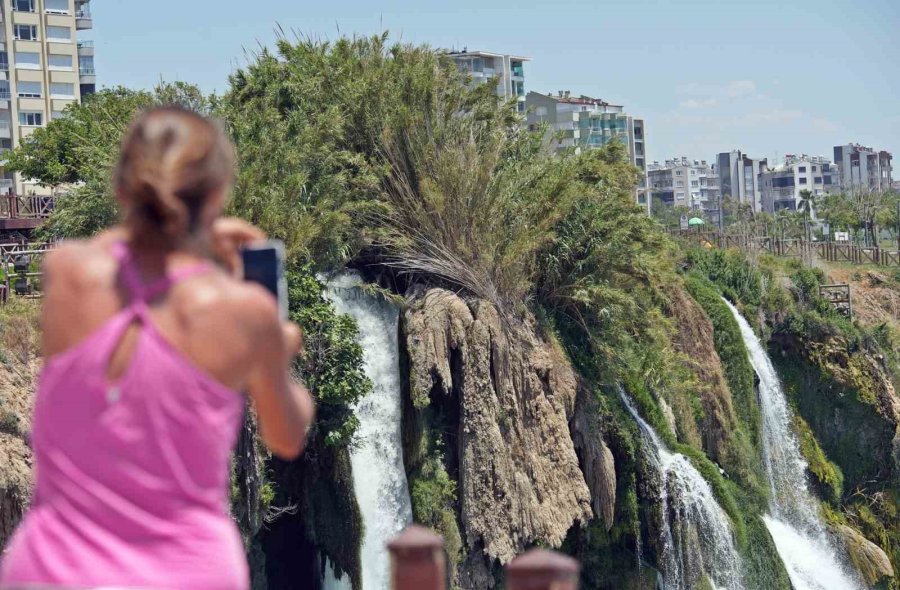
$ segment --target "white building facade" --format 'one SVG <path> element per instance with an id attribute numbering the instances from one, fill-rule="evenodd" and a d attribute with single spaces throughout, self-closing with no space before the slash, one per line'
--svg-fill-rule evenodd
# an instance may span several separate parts
<path id="1" fill-rule="evenodd" d="M 627 148 L 630 160 L 642 173 L 637 195 L 637 202 L 650 211 L 650 199 L 647 193 L 646 129 L 644 119 L 626 115 L 623 105 L 615 105 L 602 100 L 582 95 L 575 97 L 568 91 L 558 91 L 557 95 L 529 92 L 526 96 L 527 120 L 530 129 L 535 129 L 542 124 L 548 125 L 548 132 L 554 139 L 558 150 L 574 149 L 576 153 L 586 149 L 599 148 L 615 140 L 619 141 Z"/>
<path id="2" fill-rule="evenodd" d="M 648 189 L 653 199 L 657 199 L 668 205 L 680 207 L 687 207 L 695 211 L 702 211 L 714 222 L 718 221 L 721 194 L 719 187 L 719 179 L 714 167 L 705 160 L 691 160 L 685 157 L 669 159 L 662 163 L 655 161 L 648 166 Z"/>
<path id="3" fill-rule="evenodd" d="M 759 179 L 761 173 L 767 170 L 767 160 L 751 158 L 739 150 L 728 152 L 718 153 L 716 160 L 716 170 L 718 174 L 722 199 L 730 198 L 750 205 L 753 211 L 758 212 L 762 210 L 762 194 Z"/>
<path id="4" fill-rule="evenodd" d="M 762 172 L 760 176 L 760 183 L 762 194 L 763 210 L 772 213 L 782 210 L 800 210 L 803 197 L 802 192 L 808 190 L 813 196 L 820 196 L 839 189 L 839 174 L 837 168 L 827 159 L 821 156 L 815 157 L 804 155 L 787 155 L 784 165 Z"/>
<path id="5" fill-rule="evenodd" d="M 839 169 L 841 189 L 846 191 L 859 190 L 883 191 L 892 188 L 893 183 L 892 172 L 892 153 L 853 143 L 834 147 L 834 164 Z"/>
<path id="6" fill-rule="evenodd" d="M 0 34 L 3 47 L 0 53 L 0 154 L 14 148 L 38 128 L 46 125 L 50 120 L 61 116 L 67 106 L 95 90 L 95 75 L 93 61 L 93 43 L 77 40 L 77 32 L 92 29 L 92 20 L 89 0 L 1 0 L 0 9 Z M 0 194 L 45 194 L 47 190 L 30 181 L 4 171 L 0 180 Z"/>
<path id="7" fill-rule="evenodd" d="M 451 51 L 447 55 L 456 62 L 458 68 L 471 77 L 471 83 L 476 86 L 494 80 L 496 84 L 496 93 L 499 98 L 506 100 L 515 98 L 518 112 L 524 114 L 526 97 L 525 84 L 525 64 L 531 58 L 481 51 Z"/>

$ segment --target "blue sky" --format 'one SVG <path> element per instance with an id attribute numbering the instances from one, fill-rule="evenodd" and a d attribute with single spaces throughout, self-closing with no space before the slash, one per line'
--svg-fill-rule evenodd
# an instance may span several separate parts
<path id="1" fill-rule="evenodd" d="M 385 29 L 404 42 L 518 54 L 533 58 L 526 71 L 526 89 L 545 92 L 567 89 L 625 105 L 627 112 L 646 119 L 649 158 L 661 160 L 674 155 L 709 160 L 716 152 L 739 148 L 756 157 L 783 157 L 786 152 L 831 156 L 833 145 L 853 141 L 892 151 L 900 159 L 900 0 L 594 0 L 516 1 L 316 0 L 156 0 L 150 4 L 133 0 L 99 0 L 93 3 L 94 29 L 81 36 L 96 39 L 98 84 L 149 87 L 160 79 L 194 81 L 207 90 L 226 91 L 228 73 L 246 63 L 246 52 L 273 43 L 275 26 L 330 40 L 344 33 L 373 34 Z"/>

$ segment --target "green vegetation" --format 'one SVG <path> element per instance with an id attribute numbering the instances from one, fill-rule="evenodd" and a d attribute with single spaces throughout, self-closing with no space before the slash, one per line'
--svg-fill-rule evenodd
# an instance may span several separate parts
<path id="1" fill-rule="evenodd" d="M 615 457 L 617 497 L 610 531 L 598 519 L 570 533 L 564 548 L 582 558 L 589 587 L 622 587 L 650 574 L 638 570 L 633 550 L 640 537 L 654 539 L 659 516 L 637 427 L 617 396 L 620 383 L 669 448 L 687 456 L 708 481 L 733 524 L 752 588 L 788 588 L 787 578 L 759 516 L 768 507 L 758 442 L 760 418 L 752 372 L 738 326 L 719 294 L 734 302 L 786 355 L 782 374 L 798 412 L 797 428 L 810 469 L 832 508 L 898 557 L 896 489 L 866 483 L 883 465 L 886 424 L 873 410 L 882 393 L 867 356 L 884 353 L 886 366 L 897 367 L 897 335 L 888 328 L 867 331 L 837 316 L 818 296 L 821 273 L 764 257 L 752 261 L 739 252 L 697 248 L 681 251 L 635 203 L 634 192 L 639 176 L 622 144 L 557 156 L 544 142 L 544 129 L 525 131 L 509 104 L 498 103 L 489 83 L 472 89 L 450 59 L 427 47 L 393 44 L 383 35 L 325 42 L 280 40 L 275 51 L 264 50 L 234 76 L 224 98 L 205 97 L 189 84 L 162 85 L 152 92 L 106 89 L 51 122 L 11 154 L 11 167 L 52 186 L 70 185 L 44 232 L 55 237 L 89 236 L 114 221 L 116 213 L 108 172 L 130 116 L 149 105 L 177 102 L 221 118 L 237 147 L 239 166 L 231 211 L 287 242 L 291 316 L 306 332 L 306 353 L 295 366 L 317 397 L 318 413 L 305 459 L 291 464 L 270 460 L 260 499 L 275 508 L 300 506 L 306 540 L 359 583 L 362 522 L 353 494 L 349 457 L 358 423 L 352 408 L 369 389 L 353 320 L 335 313 L 316 277 L 352 262 L 398 293 L 414 282 L 446 287 L 494 303 L 507 320 L 535 315 L 546 338 L 558 339 L 598 404 L 598 430 Z M 425 403 L 404 439 L 414 518 L 443 533 L 454 569 L 469 552 L 459 519 L 459 465 L 449 410 Z M 709 405 L 703 374 L 675 343 L 681 329 L 678 303 L 695 301 L 713 327 L 712 340 L 733 402 Z M 722 447 L 703 453 L 700 432 L 713 416 L 724 426 Z M 728 202 L 730 219 L 747 226 L 759 222 L 737 203 Z M 11 320 L 0 324 L 0 337 L 20 337 Z M 869 429 L 871 445 L 848 439 L 861 427 Z M 825 418 L 836 408 L 846 412 L 840 429 Z M 847 360 L 838 368 L 829 359 Z"/>
<path id="2" fill-rule="evenodd" d="M 458 510 L 457 497 L 457 483 L 447 474 L 441 438 L 435 438 L 427 445 L 434 448 L 426 449 L 426 454 L 421 464 L 409 474 L 409 487 L 414 521 L 435 530 L 443 537 L 450 571 L 454 571 L 463 556 L 463 542 L 456 516 Z"/>
<path id="3" fill-rule="evenodd" d="M 90 236 L 114 223 L 117 216 L 117 208 L 112 194 L 110 171 L 116 160 L 120 142 L 132 117 L 142 110 L 154 105 L 176 103 L 205 114 L 211 111 L 214 100 L 204 96 L 195 86 L 181 82 L 162 83 L 152 91 L 136 91 L 120 87 L 102 90 L 66 108 L 65 117 L 55 118 L 10 153 L 7 170 L 21 172 L 25 177 L 37 179 L 42 185 L 61 190 L 52 215 L 42 229 L 45 238 L 69 238 Z"/>
<path id="4" fill-rule="evenodd" d="M 820 446 L 809 426 L 799 414 L 795 413 L 794 418 L 794 427 L 797 432 L 801 453 L 807 462 L 809 471 L 820 495 L 832 503 L 838 503 L 842 497 L 843 487 L 843 474 L 838 466 L 829 460 Z"/>

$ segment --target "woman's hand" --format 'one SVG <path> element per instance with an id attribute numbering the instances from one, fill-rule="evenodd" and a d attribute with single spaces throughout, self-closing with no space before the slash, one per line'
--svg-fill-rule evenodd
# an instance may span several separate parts
<path id="1" fill-rule="evenodd" d="M 214 223 L 212 229 L 212 248 L 215 256 L 235 278 L 243 279 L 243 267 L 240 249 L 248 244 L 266 240 L 267 236 L 264 232 L 251 224 L 239 218 L 219 218 Z"/>

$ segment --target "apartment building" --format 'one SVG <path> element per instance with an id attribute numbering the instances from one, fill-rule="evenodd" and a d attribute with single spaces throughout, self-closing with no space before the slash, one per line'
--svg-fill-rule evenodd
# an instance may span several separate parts
<path id="1" fill-rule="evenodd" d="M 892 172 L 892 154 L 886 151 L 875 149 L 857 144 L 850 143 L 845 145 L 834 146 L 834 163 L 840 173 L 840 185 L 842 189 L 847 191 L 863 189 L 875 191 L 889 190 L 893 185 Z"/>
<path id="2" fill-rule="evenodd" d="M 767 160 L 751 158 L 739 150 L 718 153 L 715 167 L 718 174 L 722 199 L 730 198 L 749 204 L 756 213 L 762 210 L 762 194 L 759 179 L 760 174 L 767 169 Z"/>
<path id="3" fill-rule="evenodd" d="M 599 148 L 614 140 L 620 141 L 627 147 L 631 162 L 641 170 L 642 175 L 637 194 L 638 203 L 650 210 L 650 200 L 647 194 L 646 131 L 644 119 L 626 115 L 623 105 L 615 105 L 603 100 L 583 95 L 574 97 L 570 91 L 558 91 L 557 95 L 530 92 L 526 95 L 527 123 L 532 130 L 545 123 L 559 150 L 575 149 L 576 154 L 584 149 Z"/>
<path id="4" fill-rule="evenodd" d="M 813 157 L 803 154 L 801 155 L 786 155 L 784 165 L 763 171 L 760 175 L 759 181 L 762 198 L 763 210 L 772 213 L 783 209 L 799 210 L 802 198 L 801 193 L 806 190 L 818 197 L 839 188 L 839 173 L 836 167 L 827 159 L 821 156 Z"/>
<path id="5" fill-rule="evenodd" d="M 472 85 L 480 85 L 495 79 L 497 96 L 504 100 L 515 99 L 518 112 L 525 114 L 525 73 L 524 64 L 531 58 L 480 51 L 469 51 L 465 49 L 461 51 L 449 51 L 448 56 L 455 61 L 459 70 L 471 76 Z"/>
<path id="6" fill-rule="evenodd" d="M 685 157 L 669 159 L 662 163 L 655 161 L 648 166 L 648 189 L 652 198 L 673 206 L 687 207 L 695 211 L 702 211 L 716 223 L 718 219 L 721 193 L 719 187 L 719 179 L 713 166 L 705 160 L 691 160 Z"/>
<path id="7" fill-rule="evenodd" d="M 66 106 L 95 90 L 95 75 L 93 63 L 93 45 L 88 41 L 77 41 L 77 32 L 92 29 L 93 24 L 90 9 L 90 0 L 1 0 L 0 5 L 0 41 L 3 45 L 0 54 L 0 153 L 15 147 L 38 128 L 46 125 L 49 120 L 60 117 Z M 11 190 L 20 195 L 45 193 L 46 189 L 10 173 L 3 172 L 0 182 L 0 194 L 8 194 Z"/>

